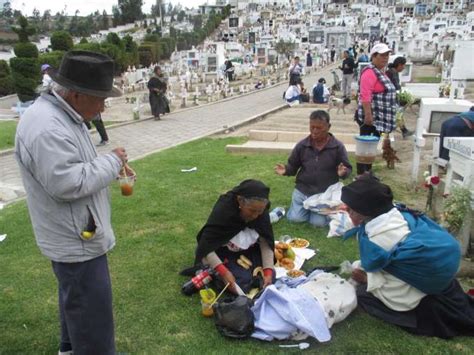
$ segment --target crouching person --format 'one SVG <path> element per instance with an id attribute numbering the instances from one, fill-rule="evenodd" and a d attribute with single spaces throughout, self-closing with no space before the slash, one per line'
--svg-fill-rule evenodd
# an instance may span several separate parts
<path id="1" fill-rule="evenodd" d="M 393 196 L 390 187 L 368 177 L 356 181 L 343 188 L 341 199 L 348 207 L 349 214 L 356 228 L 347 233 L 346 237 L 357 233 L 360 255 L 360 267 L 354 270 L 352 276 L 359 284 L 357 291 L 358 304 L 370 315 L 401 327 L 414 334 L 444 338 L 449 338 L 459 335 L 474 335 L 474 300 L 464 292 L 455 277 L 460 261 L 460 248 L 458 242 L 445 230 L 422 214 L 403 207 L 393 205 Z"/>
<path id="2" fill-rule="evenodd" d="M 198 266 L 202 264 L 211 267 L 229 286 L 230 291 L 237 293 L 236 283 L 246 293 L 252 288 L 254 268 L 263 267 L 263 288 L 273 283 L 274 275 L 274 237 L 268 211 L 270 189 L 259 180 L 244 180 L 237 186 L 219 197 L 206 223 L 198 233 L 195 264 Z M 195 268 L 189 268 L 181 272 L 182 275 L 191 276 Z"/>

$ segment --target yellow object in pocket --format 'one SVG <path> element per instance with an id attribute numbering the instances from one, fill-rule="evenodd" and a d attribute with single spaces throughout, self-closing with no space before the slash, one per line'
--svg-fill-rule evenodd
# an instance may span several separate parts
<path id="1" fill-rule="evenodd" d="M 82 238 L 85 240 L 89 240 L 93 238 L 95 234 L 95 232 L 83 231 L 81 234 Z"/>

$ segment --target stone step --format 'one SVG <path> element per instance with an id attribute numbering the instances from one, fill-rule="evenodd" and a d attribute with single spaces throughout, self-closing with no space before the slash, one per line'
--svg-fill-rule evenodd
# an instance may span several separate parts
<path id="1" fill-rule="evenodd" d="M 265 154 L 278 153 L 290 153 L 296 144 L 296 142 L 284 142 L 262 141 L 258 141 L 251 140 L 241 145 L 227 145 L 225 150 L 229 153 L 261 153 Z M 348 152 L 355 152 L 355 145 L 350 144 L 346 144 L 345 146 Z"/>
<path id="2" fill-rule="evenodd" d="M 309 135 L 308 131 L 288 131 L 266 130 L 256 129 L 258 130 L 249 130 L 249 140 L 254 141 L 281 142 L 289 142 L 296 143 Z M 335 134 L 336 138 L 346 145 L 347 144 L 354 144 L 354 136 L 357 132 L 353 133 L 339 133 Z"/>

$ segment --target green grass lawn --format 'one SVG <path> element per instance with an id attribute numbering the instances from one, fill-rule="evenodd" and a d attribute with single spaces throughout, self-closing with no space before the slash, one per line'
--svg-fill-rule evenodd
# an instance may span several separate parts
<path id="1" fill-rule="evenodd" d="M 121 197 L 118 186 L 112 186 L 113 223 L 118 243 L 108 257 L 113 283 L 117 352 L 131 354 L 254 354 L 287 353 L 292 351 L 279 349 L 276 343 L 268 343 L 255 340 L 235 341 L 220 336 L 211 320 L 200 316 L 200 304 L 197 296 L 188 297 L 181 295 L 180 288 L 187 279 L 177 274 L 181 269 L 192 264 L 196 234 L 205 221 L 217 197 L 246 178 L 261 179 L 271 187 L 271 205 L 288 207 L 295 178 L 279 177 L 273 173 L 274 163 L 286 161 L 286 155 L 229 155 L 223 150 L 226 144 L 241 142 L 241 138 L 224 139 L 204 139 L 164 151 L 132 164 L 138 175 L 133 197 Z M 41 255 L 35 244 L 25 202 L 19 202 L 0 211 L 0 233 L 7 233 L 8 237 L 0 246 L 0 354 L 54 354 L 58 348 L 59 333 L 56 284 L 49 261 Z M 308 353 L 370 353 L 374 354 L 459 353 L 474 349 L 474 338 L 458 338 L 451 341 L 413 336 L 395 327 L 370 317 L 357 309 L 348 319 L 332 328 L 332 340 L 324 345 L 312 340 Z M 321 252 L 304 266 L 308 269 L 316 265 L 330 265 L 358 258 L 357 246 L 354 241 L 343 242 L 339 239 L 326 239 L 327 229 L 315 229 L 307 225 L 290 225 L 283 219 L 274 226 L 276 237 L 287 234 L 308 239 Z M 196 173 L 180 173 L 181 168 L 199 167 Z M 395 190 L 397 197 L 406 187 L 401 187 Z M 405 193 L 413 199 L 420 197 Z"/>
<path id="2" fill-rule="evenodd" d="M 413 79 L 413 82 L 416 83 L 440 83 L 441 81 L 441 77 L 433 76 L 426 76 L 424 77 L 417 77 Z"/>
<path id="3" fill-rule="evenodd" d="M 17 123 L 16 121 L 0 121 L 0 150 L 2 150 L 15 147 L 14 146 L 14 142 Z"/>

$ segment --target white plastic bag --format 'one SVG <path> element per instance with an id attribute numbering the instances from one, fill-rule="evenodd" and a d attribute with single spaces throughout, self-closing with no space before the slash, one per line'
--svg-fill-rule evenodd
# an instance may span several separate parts
<path id="1" fill-rule="evenodd" d="M 341 204 L 341 196 L 342 188 L 344 185 L 340 182 L 339 182 L 328 187 L 324 193 L 316 194 L 311 196 L 303 202 L 303 207 L 313 212 L 320 213 L 318 214 L 328 215 L 336 212 L 336 208 Z"/>
<path id="2" fill-rule="evenodd" d="M 354 226 L 347 212 L 343 211 L 339 211 L 336 213 L 329 215 L 330 220 L 329 227 L 329 231 L 327 237 L 329 238 L 334 237 L 343 236 L 345 232 L 353 228 Z"/>

